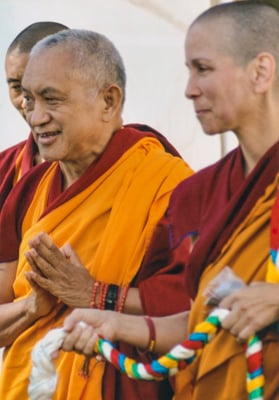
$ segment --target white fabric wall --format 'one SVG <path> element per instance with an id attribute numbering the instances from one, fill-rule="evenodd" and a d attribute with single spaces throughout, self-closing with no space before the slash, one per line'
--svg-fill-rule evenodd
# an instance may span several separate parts
<path id="1" fill-rule="evenodd" d="M 59 21 L 73 28 L 82 28 L 96 30 L 106 35 L 115 43 L 123 57 L 126 66 L 128 79 L 127 90 L 127 98 L 124 110 L 124 123 L 139 122 L 151 125 L 167 136 L 193 168 L 198 169 L 218 159 L 221 154 L 221 150 L 225 145 L 225 151 L 236 144 L 225 139 L 222 147 L 219 136 L 207 137 L 202 131 L 193 111 L 191 102 L 183 97 L 187 78 L 187 71 L 184 65 L 184 38 L 189 23 L 202 11 L 210 5 L 209 0 L 79 0 L 0 0 L 0 112 L 1 128 L 0 151 L 26 137 L 29 131 L 28 127 L 9 102 L 4 71 L 4 60 L 7 47 L 18 33 L 30 23 L 45 20 Z"/>

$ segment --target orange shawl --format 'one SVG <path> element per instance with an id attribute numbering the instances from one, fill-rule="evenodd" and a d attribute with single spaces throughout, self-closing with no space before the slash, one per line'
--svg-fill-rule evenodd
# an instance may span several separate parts
<path id="1" fill-rule="evenodd" d="M 157 139 L 147 137 L 140 140 L 124 153 L 121 158 L 102 175 L 81 192 L 40 218 L 46 207 L 49 190 L 57 167 L 55 163 L 48 168 L 35 192 L 33 200 L 25 216 L 22 227 L 22 237 L 17 274 L 14 287 L 16 301 L 29 294 L 31 288 L 24 277 L 24 273 L 29 267 L 23 254 L 28 248 L 28 240 L 41 231 L 47 232 L 59 246 L 68 241 L 79 255 L 84 264 L 94 278 L 105 282 L 126 285 L 136 276 L 140 266 L 155 225 L 166 209 L 171 191 L 181 180 L 193 173 L 184 161 L 163 151 L 162 146 Z M 67 312 L 61 315 L 58 307 L 47 316 L 42 318 L 18 337 L 5 354 L 4 365 L 0 389 L 0 398 L 7 400 L 27 400 L 27 389 L 31 366 L 30 353 L 36 342 L 46 334 L 48 330 L 62 325 Z M 102 377 L 105 363 L 91 360 L 90 367 L 91 376 L 88 380 L 80 376 L 79 372 L 84 362 L 84 358 L 74 353 L 61 353 L 55 363 L 59 374 L 59 383 L 54 399 L 67 400 L 89 399 L 102 400 Z"/>

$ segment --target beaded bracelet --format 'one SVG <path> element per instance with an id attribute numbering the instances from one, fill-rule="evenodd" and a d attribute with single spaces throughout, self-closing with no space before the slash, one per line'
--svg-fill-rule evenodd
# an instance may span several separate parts
<path id="1" fill-rule="evenodd" d="M 108 287 L 109 285 L 106 283 L 102 282 L 100 285 L 99 299 L 98 306 L 99 309 L 104 310 L 105 308 L 105 301 L 107 293 Z"/>
<path id="2" fill-rule="evenodd" d="M 92 294 L 90 304 L 90 308 L 95 308 L 96 304 L 96 298 L 98 287 L 100 286 L 100 282 L 99 281 L 95 281 L 93 285 Z"/>
<path id="3" fill-rule="evenodd" d="M 119 286 L 112 284 L 108 284 L 103 282 L 95 281 L 93 285 L 91 299 L 90 304 L 90 308 L 96 308 L 102 309 L 115 310 L 115 309 L 119 312 L 123 312 L 124 306 L 126 299 L 129 287 L 129 285 L 123 286 L 120 291 Z M 96 300 L 98 292 L 99 288 L 98 304 L 96 304 Z"/>
<path id="4" fill-rule="evenodd" d="M 118 294 L 117 305 L 117 311 L 119 312 L 123 312 L 124 307 L 128 291 L 129 287 L 129 285 L 127 285 L 123 287 L 122 288 L 119 295 Z"/>

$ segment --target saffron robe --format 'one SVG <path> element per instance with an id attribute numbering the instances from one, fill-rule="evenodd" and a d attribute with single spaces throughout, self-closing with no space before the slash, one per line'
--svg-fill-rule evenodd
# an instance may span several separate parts
<path id="1" fill-rule="evenodd" d="M 135 284 L 139 287 L 145 314 L 160 315 L 182 311 L 189 303 L 189 298 L 185 291 L 183 279 L 183 270 L 156 270 L 156 277 L 152 276 L 152 288 L 141 287 L 140 268 L 154 228 L 166 209 L 171 191 L 182 180 L 191 175 L 192 171 L 183 160 L 166 152 L 160 142 L 152 134 L 142 133 L 132 127 L 126 127 L 115 133 L 104 152 L 73 185 L 63 192 L 61 190 L 61 172 L 58 163 L 38 165 L 19 182 L 11 193 L 3 208 L 0 223 L 0 237 L 5 237 L 5 243 L 0 243 L 0 261 L 19 259 L 16 279 L 14 283 L 15 300 L 19 300 L 30 293 L 30 287 L 24 276 L 24 271 L 30 269 L 23 254 L 28 249 L 28 240 L 43 230 L 49 234 L 59 246 L 68 241 L 79 255 L 92 276 L 98 280 L 119 285 Z M 111 366 L 93 359 L 90 363 L 90 378 L 86 379 L 78 374 L 84 363 L 84 358 L 78 354 L 60 352 L 59 358 L 55 361 L 59 377 L 59 382 L 54 399 L 66 400 L 91 399 L 97 400 L 130 399 L 171 399 L 172 392 L 168 382 L 137 382 L 125 377 Z M 0 397 L 9 400 L 27 399 L 27 389 L 31 366 L 30 353 L 36 342 L 46 334 L 48 330 L 63 324 L 63 320 L 70 310 L 65 311 L 59 302 L 56 309 L 23 332 L 5 352 L 0 384 Z M 166 305 L 162 300 L 161 293 L 170 301 Z"/>
<path id="2" fill-rule="evenodd" d="M 243 161 L 241 149 L 237 148 L 215 164 L 198 172 L 193 176 L 179 184 L 171 196 L 170 203 L 166 214 L 157 227 L 148 252 L 149 259 L 145 260 L 151 265 L 167 263 L 173 267 L 184 265 L 187 289 L 194 301 L 190 314 L 188 333 L 193 332 L 194 328 L 211 310 L 205 306 L 204 290 L 210 281 L 226 266 L 231 267 L 235 273 L 247 283 L 265 280 L 269 253 L 269 230 L 271 209 L 278 189 L 279 157 L 279 142 L 268 150 L 248 177 L 243 176 Z M 242 348 L 228 332 L 221 331 L 204 349 L 194 362 L 175 376 L 175 400 L 247 400 L 246 385 L 246 361 Z M 278 390 L 279 350 L 278 336 L 270 335 L 265 338 L 264 347 L 264 368 L 266 381 L 265 400 L 279 400 Z M 184 250 L 190 237 L 194 244 L 190 255 Z"/>
<path id="3" fill-rule="evenodd" d="M 0 210 L 4 202 L 9 193 L 13 187 L 23 175 L 31 169 L 34 165 L 34 157 L 38 150 L 37 146 L 34 141 L 32 134 L 30 133 L 28 139 L 21 142 L 1 152 L 0 153 Z"/>

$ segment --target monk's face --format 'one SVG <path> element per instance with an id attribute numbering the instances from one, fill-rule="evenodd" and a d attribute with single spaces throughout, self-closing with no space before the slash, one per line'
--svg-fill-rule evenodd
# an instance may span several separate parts
<path id="1" fill-rule="evenodd" d="M 225 49 L 225 45 L 222 41 L 222 35 L 224 35 L 223 27 L 211 23 L 207 22 L 197 22 L 191 27 L 187 35 L 185 43 L 185 50 L 186 64 L 189 70 L 189 77 L 185 93 L 186 97 L 192 100 L 197 117 L 205 133 L 210 134 L 220 133 L 231 130 L 236 132 L 245 124 L 250 112 L 250 102 L 252 93 L 248 66 L 241 66 L 236 63 L 233 56 Z"/>
<path id="2" fill-rule="evenodd" d="M 6 79 L 8 84 L 9 95 L 11 102 L 15 108 L 19 111 L 21 115 L 25 118 L 24 111 L 22 106 L 23 102 L 23 97 L 21 85 L 24 71 L 29 57 L 29 53 L 21 52 L 16 48 L 9 52 L 6 57 L 5 64 Z"/>
<path id="3" fill-rule="evenodd" d="M 77 164 L 83 161 L 90 160 L 99 149 L 102 144 L 102 129 L 103 123 L 101 110 L 104 105 L 101 94 L 88 86 L 78 73 L 73 73 L 72 52 L 57 46 L 51 48 L 43 49 L 31 56 L 25 70 L 22 84 L 24 95 L 24 105 L 27 121 L 31 128 L 41 155 L 45 160 L 52 161 L 56 160 L 73 164 Z"/>

